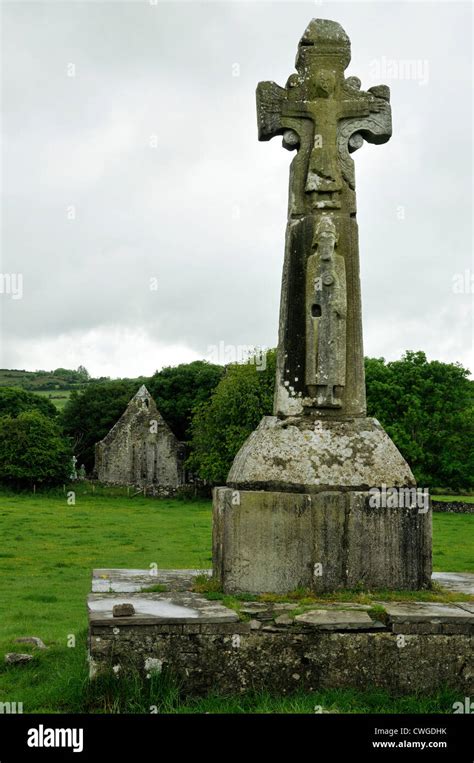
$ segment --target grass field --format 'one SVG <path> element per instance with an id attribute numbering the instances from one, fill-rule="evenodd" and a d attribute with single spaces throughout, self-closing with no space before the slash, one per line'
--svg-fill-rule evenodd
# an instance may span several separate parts
<path id="1" fill-rule="evenodd" d="M 147 568 L 153 564 L 166 568 L 178 567 L 208 568 L 211 564 L 211 506 L 209 501 L 158 500 L 136 497 L 79 494 L 86 487 L 78 486 L 75 506 L 68 504 L 66 495 L 0 495 L 0 701 L 24 702 L 24 712 L 99 712 L 125 709 L 142 711 L 159 701 L 161 709 L 176 712 L 201 712 L 212 711 L 313 712 L 316 704 L 346 712 L 415 712 L 447 712 L 454 701 L 449 693 L 435 698 L 394 700 L 382 692 L 327 692 L 290 698 L 271 698 L 263 695 L 245 699 L 211 699 L 183 705 L 171 688 L 168 692 L 151 684 L 132 701 L 133 690 L 122 698 L 116 687 L 88 687 L 85 661 L 86 641 L 86 597 L 90 588 L 93 567 L 130 567 Z M 474 520 L 473 515 L 435 514 L 433 518 L 434 532 L 434 569 L 447 571 L 474 571 L 472 547 Z M 26 635 L 40 636 L 50 648 L 45 652 L 36 652 L 34 661 L 25 667 L 3 666 L 3 654 L 8 651 L 26 651 L 25 646 L 13 644 L 13 638 Z M 76 636 L 76 645 L 71 647 L 71 636 Z"/>
<path id="2" fill-rule="evenodd" d="M 35 394 L 45 397 L 59 410 L 63 410 L 70 396 L 71 392 L 70 390 L 61 390 L 53 391 L 49 390 L 47 391 L 35 391 Z"/>
<path id="3" fill-rule="evenodd" d="M 474 503 L 474 495 L 431 495 L 432 499 L 438 501 L 451 502 Z"/>

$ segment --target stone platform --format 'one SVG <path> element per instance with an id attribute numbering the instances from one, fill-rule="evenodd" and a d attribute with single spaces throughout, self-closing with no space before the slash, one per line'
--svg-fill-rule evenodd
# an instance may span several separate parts
<path id="1" fill-rule="evenodd" d="M 474 689 L 473 641 L 474 625 L 474 607 L 472 603 L 440 604 L 420 602 L 380 602 L 378 607 L 347 603 L 301 606 L 299 602 L 275 603 L 242 601 L 238 612 L 189 589 L 196 575 L 209 574 L 209 570 L 159 570 L 152 577 L 149 570 L 95 570 L 93 580 L 93 593 L 88 597 L 90 677 L 110 668 L 118 675 L 133 666 L 146 674 L 153 670 L 171 672 L 185 694 L 238 693 L 254 689 L 288 693 L 301 689 L 309 691 L 325 688 L 384 688 L 393 693 L 433 692 L 444 686 L 458 690 L 462 696 L 470 696 Z M 132 604 L 136 613 L 125 617 L 114 616 L 113 607 L 118 604 Z M 150 586 L 167 590 L 147 591 Z"/>

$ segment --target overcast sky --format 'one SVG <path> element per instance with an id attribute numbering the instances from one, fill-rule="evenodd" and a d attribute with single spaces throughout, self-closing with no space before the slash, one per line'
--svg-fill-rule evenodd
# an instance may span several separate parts
<path id="1" fill-rule="evenodd" d="M 422 349 L 432 358 L 473 367 L 472 278 L 472 5 L 454 2 L 156 2 L 110 2 L 3 2 L 2 7 L 2 84 L 3 140 L 1 273 L 23 274 L 23 293 L 0 293 L 2 350 L 0 366 L 33 370 L 85 365 L 93 375 L 131 376 L 152 374 L 157 368 L 208 356 L 210 345 L 276 345 L 290 154 L 281 147 L 281 139 L 258 143 L 254 91 L 259 80 L 274 80 L 283 86 L 293 67 L 298 40 L 313 16 L 340 22 L 352 41 L 352 61 L 345 75 L 360 76 L 363 90 L 377 83 L 391 86 L 394 136 L 385 146 L 365 145 L 354 155 L 357 180 L 365 354 L 394 359 L 407 349 Z M 400 77 L 400 63 L 413 62 L 410 79 Z"/>

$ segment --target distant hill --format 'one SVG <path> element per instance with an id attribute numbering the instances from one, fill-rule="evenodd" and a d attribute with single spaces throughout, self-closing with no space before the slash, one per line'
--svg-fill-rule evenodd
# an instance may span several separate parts
<path id="1" fill-rule="evenodd" d="M 81 366 L 76 370 L 61 368 L 50 371 L 30 371 L 14 369 L 0 369 L 0 387 L 19 387 L 28 391 L 47 397 L 58 409 L 62 409 L 66 403 L 71 391 L 83 389 L 91 382 L 110 382 L 110 377 L 91 378 L 85 367 Z"/>
<path id="2" fill-rule="evenodd" d="M 71 370 L 69 369 L 59 368 L 53 371 L 38 370 L 33 372 L 24 370 L 0 369 L 0 386 L 20 387 L 29 391 L 66 390 L 77 389 L 90 381 L 90 377 L 86 369 Z"/>

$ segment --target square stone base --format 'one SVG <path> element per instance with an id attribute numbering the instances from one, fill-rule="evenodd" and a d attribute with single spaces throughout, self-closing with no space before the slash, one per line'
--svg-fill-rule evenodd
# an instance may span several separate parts
<path id="1" fill-rule="evenodd" d="M 330 491 L 310 494 L 304 493 L 240 490 L 220 486 L 214 490 L 213 511 L 213 573 L 221 582 L 225 592 L 284 593 L 300 588 L 308 588 L 317 592 L 329 592 L 345 588 L 416 590 L 431 587 L 431 510 L 423 512 L 416 508 L 374 508 L 369 503 L 370 493 L 355 491 Z"/>
<path id="2" fill-rule="evenodd" d="M 89 618 L 89 658 L 91 678 L 113 672 L 117 681 L 130 672 L 136 681 L 137 670 L 142 676 L 162 673 L 176 683 L 182 696 L 225 695 L 256 691 L 286 694 L 296 691 L 353 688 L 363 690 L 376 687 L 394 694 L 432 693 L 448 687 L 456 690 L 461 698 L 473 696 L 472 635 L 474 631 L 474 611 L 471 603 L 379 602 L 380 610 L 374 613 L 368 604 L 319 602 L 304 606 L 299 602 L 241 601 L 240 613 L 192 590 L 197 575 L 209 574 L 208 570 L 156 570 L 153 576 L 149 570 L 100 569 L 94 571 L 92 593 L 88 598 Z M 114 607 L 119 604 L 133 605 L 133 614 L 119 615 Z M 164 588 L 161 592 L 148 591 L 150 584 Z M 379 621 L 380 611 L 385 611 L 384 622 Z"/>

